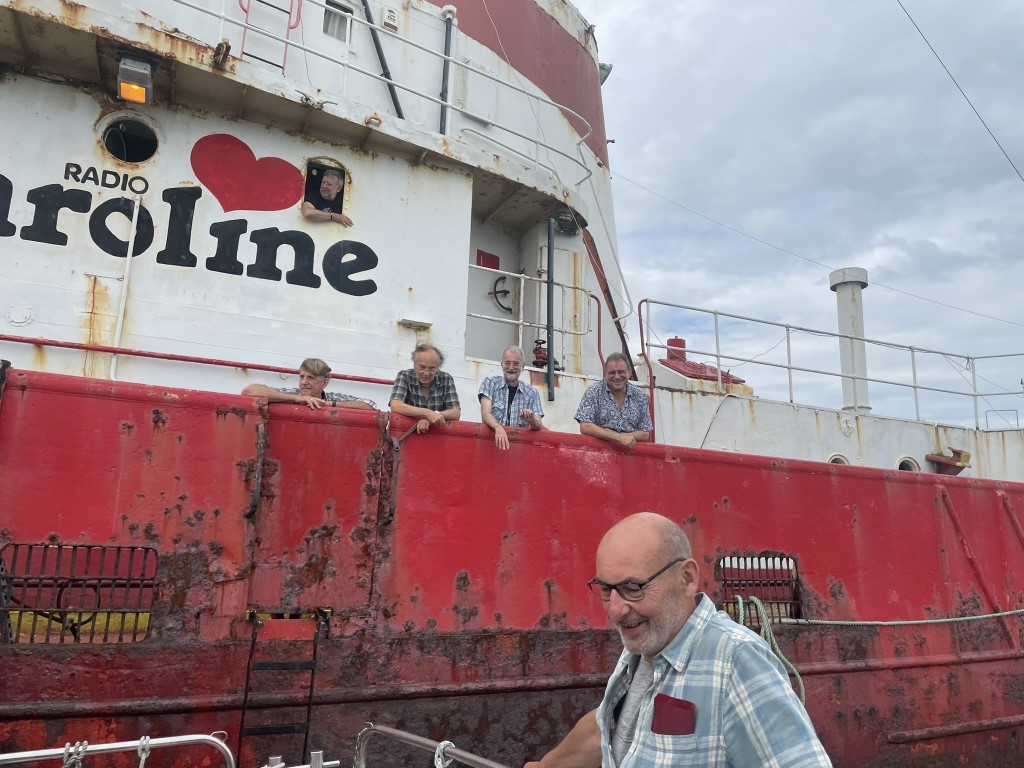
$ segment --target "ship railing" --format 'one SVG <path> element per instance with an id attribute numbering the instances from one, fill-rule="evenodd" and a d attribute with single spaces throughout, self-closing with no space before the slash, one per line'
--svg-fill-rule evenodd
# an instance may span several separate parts
<path id="1" fill-rule="evenodd" d="M 215 735 L 196 734 L 179 736 L 152 738 L 144 736 L 137 740 L 102 744 L 91 744 L 87 742 L 68 743 L 62 748 L 57 748 L 0 754 L 0 766 L 14 765 L 49 760 L 62 760 L 62 768 L 82 768 L 83 762 L 87 757 L 125 752 L 136 752 L 139 757 L 139 768 L 143 768 L 146 760 L 153 749 L 158 749 L 196 745 L 207 745 L 220 752 L 224 760 L 223 768 L 235 768 L 235 759 L 228 745 Z"/>
<path id="2" fill-rule="evenodd" d="M 341 57 L 333 55 L 233 17 L 226 12 L 226 0 L 220 0 L 220 12 L 188 0 L 172 0 L 177 4 L 219 20 L 221 37 L 225 24 L 236 27 L 245 34 L 254 34 L 284 46 L 286 54 L 289 49 L 296 49 L 342 68 L 341 95 L 348 96 L 348 74 L 352 72 L 401 90 L 445 109 L 449 109 L 482 125 L 521 139 L 534 147 L 531 155 L 472 127 L 462 127 L 459 132 L 484 138 L 496 145 L 528 159 L 536 165 L 545 168 L 558 176 L 557 169 L 541 161 L 541 149 L 563 158 L 580 172 L 573 184 L 578 187 L 589 179 L 593 173 L 586 161 L 582 147 L 594 130 L 584 116 L 568 107 L 506 80 L 483 69 L 421 44 L 385 27 L 355 17 L 355 13 L 344 13 L 347 30 Z M 458 104 L 452 99 L 442 99 L 420 88 L 356 65 L 348 59 L 353 26 L 360 26 L 373 33 L 398 41 L 401 45 L 418 50 L 445 63 L 492 82 L 499 88 L 522 95 L 534 103 L 530 110 L 540 127 L 539 105 L 547 106 L 578 122 L 584 128 L 574 143 L 572 154 L 545 139 L 542 127 L 539 135 L 524 132 L 492 116 L 481 114 Z M 298 0 L 322 9 L 327 13 L 338 13 L 338 9 L 318 0 Z M 308 101 L 321 106 L 331 102 L 318 100 L 305 96 Z M 335 93 L 332 83 L 320 91 L 327 93 Z M 219 38 L 210 43 L 211 48 L 222 42 Z"/>
<path id="3" fill-rule="evenodd" d="M 165 361 L 249 370 L 291 374 L 296 373 L 296 368 L 269 365 L 225 359 L 202 357 L 113 346 L 91 343 L 64 341 L 4 334 L 0 334 L 0 342 L 21 343 L 35 346 L 59 348 L 106 354 L 161 360 Z M 374 384 L 390 387 L 395 383 L 393 379 L 370 377 L 332 372 L 330 378 L 347 381 Z"/>
<path id="4" fill-rule="evenodd" d="M 439 742 L 390 727 L 369 724 L 360 733 L 357 738 L 355 755 L 352 764 L 354 768 L 366 768 L 367 746 L 372 737 L 381 736 L 419 749 L 434 754 L 434 768 L 444 768 L 453 760 L 473 768 L 506 768 L 501 764 L 457 748 L 452 742 L 447 741 Z"/>
<path id="5" fill-rule="evenodd" d="M 546 279 L 470 264 L 470 273 L 482 274 L 489 282 L 493 276 L 493 283 L 488 295 L 492 297 L 496 306 L 511 317 L 468 311 L 466 317 L 484 322 L 515 327 L 515 345 L 522 347 L 527 339 L 527 329 L 546 333 L 547 322 L 532 321 L 525 317 L 531 308 L 539 310 L 545 306 L 543 296 L 548 284 Z M 554 317 L 562 317 L 561 321 L 554 323 L 553 331 L 559 338 L 559 349 L 549 351 L 564 363 L 568 355 L 567 337 L 586 337 L 596 332 L 596 348 L 601 349 L 601 303 L 599 298 L 585 288 L 555 281 L 553 285 L 557 291 Z M 536 292 L 533 300 L 527 300 L 527 288 L 534 288 Z M 473 347 L 471 333 L 467 333 L 467 350 Z M 506 296 L 509 303 L 503 305 L 501 296 Z M 475 282 L 470 278 L 471 291 Z M 524 348 L 528 355 L 531 350 Z"/>
<path id="6" fill-rule="evenodd" d="M 728 393 L 729 374 L 741 375 L 759 399 L 836 408 L 843 406 L 841 388 L 843 381 L 875 385 L 870 402 L 861 412 L 904 418 L 911 404 L 915 420 L 994 430 L 1021 429 L 1018 402 L 1024 395 L 1024 379 L 1018 383 L 1024 353 L 993 355 L 967 355 L 781 323 L 687 305 L 645 298 L 637 304 L 641 345 L 654 386 L 655 369 L 650 360 L 656 355 L 671 359 L 706 362 L 716 369 L 706 377 L 719 393 Z M 824 359 L 839 360 L 839 344 L 864 343 L 868 370 L 882 370 L 882 375 L 865 375 L 821 366 Z M 654 330 L 655 321 L 659 329 L 671 328 L 669 335 L 685 337 L 685 347 L 667 344 Z M 995 383 L 996 378 L 1014 382 L 1007 387 Z M 757 370 L 757 380 L 747 370 Z"/>
<path id="7" fill-rule="evenodd" d="M 353 768 L 366 768 L 369 741 L 374 736 L 379 736 L 434 754 L 434 768 L 447 768 L 453 762 L 477 768 L 506 768 L 506 766 L 458 748 L 450 741 L 439 742 L 404 731 L 384 726 L 376 726 L 369 722 L 357 737 L 355 754 L 351 764 Z M 342 768 L 342 760 L 324 760 L 322 751 L 311 751 L 309 763 L 287 767 L 280 756 L 270 756 L 262 768 Z"/>

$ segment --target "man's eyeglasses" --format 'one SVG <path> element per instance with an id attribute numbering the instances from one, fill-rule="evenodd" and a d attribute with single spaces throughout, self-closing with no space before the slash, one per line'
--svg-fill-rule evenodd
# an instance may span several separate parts
<path id="1" fill-rule="evenodd" d="M 608 584 L 595 577 L 587 585 L 595 596 L 604 601 L 610 600 L 611 592 L 616 591 L 623 600 L 630 602 L 638 602 L 644 598 L 644 588 L 674 565 L 684 561 L 688 558 L 676 558 L 647 579 L 639 582 L 631 581 L 625 581 L 614 584 Z"/>
<path id="2" fill-rule="evenodd" d="M 524 364 L 518 361 L 504 361 L 500 364 L 506 368 L 510 368 L 515 369 L 522 368 Z"/>

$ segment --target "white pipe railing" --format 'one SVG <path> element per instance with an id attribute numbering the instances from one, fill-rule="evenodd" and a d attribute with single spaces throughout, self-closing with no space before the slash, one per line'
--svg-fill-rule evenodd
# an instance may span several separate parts
<path id="1" fill-rule="evenodd" d="M 294 48 L 339 66 L 344 72 L 343 82 L 347 88 L 347 72 L 353 71 L 374 80 L 391 84 L 403 91 L 440 106 L 445 106 L 454 111 L 534 144 L 562 157 L 581 170 L 583 175 L 573 183 L 578 187 L 592 175 L 591 169 L 577 157 L 549 143 L 541 136 L 524 133 L 506 124 L 459 106 L 450 100 L 446 101 L 426 92 L 356 65 L 348 61 L 348 49 L 352 35 L 348 33 L 344 57 L 340 59 L 317 49 L 257 27 L 227 14 L 223 8 L 218 12 L 188 0 L 171 0 L 175 3 L 219 20 L 222 29 L 225 23 L 284 45 L 285 49 Z M 539 104 L 547 105 L 580 121 L 585 127 L 584 133 L 574 144 L 573 149 L 578 152 L 594 129 L 584 117 L 570 108 L 534 93 L 483 70 L 427 47 L 386 28 L 372 24 L 349 13 L 348 26 L 349 33 L 356 24 L 399 41 L 402 45 L 414 48 L 495 83 L 498 87 L 524 95 Z M 303 0 L 308 3 L 332 12 L 338 12 L 318 0 Z M 539 149 L 536 157 L 529 156 L 530 160 L 541 166 Z M 492 141 L 507 149 L 507 145 L 488 137 Z M 473 129 L 464 129 L 468 133 L 479 133 Z M 221 41 L 217 40 L 211 43 L 211 48 Z"/>
<path id="2" fill-rule="evenodd" d="M 518 282 L 518 288 L 511 293 L 520 299 L 514 303 L 512 317 L 503 317 L 474 312 L 466 312 L 467 317 L 505 325 L 513 325 L 517 327 L 517 345 L 523 347 L 524 333 L 526 328 L 546 329 L 546 323 L 527 320 L 524 315 L 525 303 L 522 299 L 525 293 L 527 283 L 532 283 L 543 289 L 548 285 L 545 279 L 470 264 L 470 270 L 508 278 Z M 559 289 L 561 298 L 560 305 L 564 309 L 572 293 L 579 293 L 580 303 L 575 306 L 583 307 L 581 316 L 574 315 L 574 321 L 571 327 L 565 327 L 560 322 L 554 326 L 554 332 L 560 335 L 560 345 L 564 356 L 565 336 L 586 336 L 593 332 L 591 305 L 592 294 L 585 289 L 556 281 L 552 284 Z M 555 350 L 550 350 L 549 354 L 555 354 Z"/>
<path id="3" fill-rule="evenodd" d="M 231 751 L 225 742 L 213 735 L 197 734 L 169 737 L 151 738 L 145 736 L 137 740 L 102 744 L 91 744 L 87 742 L 78 742 L 74 745 L 67 744 L 62 748 L 56 748 L 0 754 L 0 766 L 16 765 L 47 760 L 62 760 L 64 766 L 73 766 L 80 768 L 84 759 L 91 756 L 125 752 L 136 752 L 140 757 L 140 764 L 145 762 L 150 750 L 162 748 L 195 745 L 207 745 L 219 751 L 224 759 L 224 768 L 235 768 L 235 760 Z"/>
<path id="4" fill-rule="evenodd" d="M 352 768 L 366 768 L 366 753 L 369 740 L 374 736 L 381 736 L 421 750 L 434 755 L 434 766 L 446 765 L 453 760 L 473 768 L 506 768 L 503 765 L 460 749 L 450 742 L 437 742 L 414 734 L 384 726 L 367 725 L 357 737 L 356 750 Z"/>
<path id="5" fill-rule="evenodd" d="M 981 404 L 993 398 L 1024 397 L 1024 381 L 1019 389 L 979 389 L 978 361 L 1024 361 L 1024 353 L 980 356 L 963 355 L 868 338 L 863 338 L 775 322 L 676 303 L 645 299 L 647 309 L 640 318 L 647 330 L 642 337 L 646 339 L 645 350 L 650 360 L 652 349 L 666 350 L 668 358 L 678 349 L 651 341 L 651 305 L 711 317 L 715 350 L 703 350 L 687 344 L 685 354 L 714 361 L 717 371 L 717 385 L 724 391 L 721 369 L 739 364 L 749 364 L 785 372 L 789 402 L 795 404 L 794 374 L 860 381 L 909 390 L 913 396 L 915 420 L 922 421 L 920 396 L 922 392 L 970 398 L 972 402 L 974 427 L 981 429 Z M 874 347 L 908 353 L 910 363 L 910 381 L 868 375 L 860 376 L 793 363 L 793 335 L 805 334 L 839 341 L 858 341 Z M 785 362 L 775 362 L 722 350 L 728 339 L 723 339 L 721 324 L 722 319 L 781 329 L 786 345 Z M 925 385 L 920 380 L 919 361 L 921 355 L 933 355 L 944 359 L 962 361 L 961 368 L 972 375 L 964 381 L 969 387 L 959 388 Z M 674 317 L 673 328 L 681 335 L 687 335 L 685 323 Z"/>

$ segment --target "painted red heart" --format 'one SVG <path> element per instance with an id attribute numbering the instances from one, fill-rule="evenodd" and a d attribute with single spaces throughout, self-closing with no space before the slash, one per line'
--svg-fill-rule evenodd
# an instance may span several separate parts
<path id="1" fill-rule="evenodd" d="M 234 136 L 227 134 L 210 134 L 198 140 L 191 151 L 191 165 L 196 176 L 218 201 L 226 213 L 237 210 L 268 211 L 282 210 L 294 205 L 303 196 L 305 178 L 299 169 L 281 158 L 273 157 L 256 158 L 249 146 Z"/>

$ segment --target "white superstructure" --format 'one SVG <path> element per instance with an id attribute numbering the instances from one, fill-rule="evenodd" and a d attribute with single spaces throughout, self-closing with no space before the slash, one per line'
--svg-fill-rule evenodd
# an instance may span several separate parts
<path id="1" fill-rule="evenodd" d="M 620 276 L 600 102 L 597 52 L 591 30 L 570 4 L 521 0 L 448 6 L 420 0 L 399 3 L 278 0 L 279 8 L 252 0 L 87 0 L 71 8 L 59 0 L 0 0 L 0 55 L 4 117 L 0 155 L 0 285 L 5 335 L 294 368 L 306 356 L 322 357 L 343 374 L 387 381 L 406 366 L 414 343 L 428 339 L 445 351 L 468 420 L 477 420 L 476 394 L 480 378 L 498 373 L 501 349 L 517 342 L 527 350 L 547 335 L 549 279 L 553 285 L 553 353 L 561 367 L 546 421 L 554 429 L 576 431 L 573 413 L 585 387 L 601 374 L 600 353 L 639 345 L 637 297 L 628 298 Z M 1019 427 L 994 432 L 979 422 L 958 428 L 846 409 L 838 397 L 811 408 L 766 389 L 752 376 L 745 387 L 693 380 L 654 362 L 657 440 L 722 450 L 929 470 L 925 455 L 956 446 L 975 455 L 968 475 L 1024 479 L 1024 444 Z M 75 375 L 236 392 L 252 379 L 275 385 L 287 376 L 0 340 L 0 354 L 20 367 Z M 304 192 L 327 167 L 344 173 L 344 211 L 355 225 L 308 221 L 300 214 Z M 118 75 L 126 61 L 151 73 L 153 102 L 134 106 L 117 97 Z M 344 389 L 386 406 L 387 385 L 348 381 Z M 650 385 L 646 362 L 638 366 L 639 383 Z M 548 394 L 541 371 L 530 376 Z M 728 359 L 701 357 L 728 369 Z M 649 358 L 666 357 L 655 345 Z"/>

